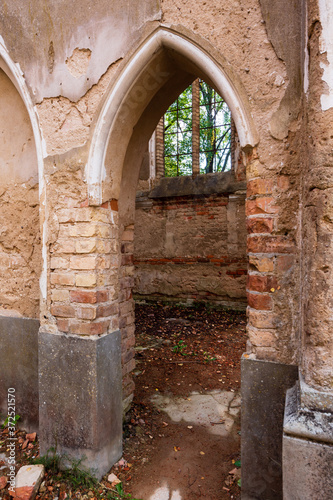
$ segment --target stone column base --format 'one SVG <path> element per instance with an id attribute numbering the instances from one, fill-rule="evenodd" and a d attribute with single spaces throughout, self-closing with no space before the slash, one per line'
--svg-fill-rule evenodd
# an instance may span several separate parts
<path id="1" fill-rule="evenodd" d="M 328 500 L 333 499 L 333 414 L 320 411 L 309 410 L 301 407 L 298 386 L 296 385 L 291 389 L 287 391 L 284 425 L 283 444 L 283 500 L 311 500 L 315 499 Z"/>
<path id="2" fill-rule="evenodd" d="M 15 389 L 15 405 L 16 415 L 20 415 L 19 426 L 31 432 L 38 431 L 38 410 L 39 406 L 38 399 L 38 341 L 39 321 L 35 319 L 0 316 L 0 323 L 0 411 L 1 417 L 6 418 L 8 411 L 8 404 L 7 397 L 9 388 Z"/>
<path id="3" fill-rule="evenodd" d="M 277 500 L 282 499 L 282 448 L 283 420 L 286 390 L 294 385 L 298 375 L 298 367 L 274 362 L 252 359 L 244 355 L 241 362 L 242 368 L 241 380 L 242 384 L 242 417 L 241 426 L 242 500 Z"/>
<path id="4" fill-rule="evenodd" d="M 40 330 L 39 335 L 39 399 L 40 455 L 46 454 L 50 448 L 55 448 L 58 455 L 65 455 L 70 459 L 82 459 L 82 466 L 88 469 L 98 478 L 102 477 L 122 455 L 122 389 L 121 354 L 120 331 L 115 332 L 99 337 L 81 337 L 62 334 L 51 334 Z"/>

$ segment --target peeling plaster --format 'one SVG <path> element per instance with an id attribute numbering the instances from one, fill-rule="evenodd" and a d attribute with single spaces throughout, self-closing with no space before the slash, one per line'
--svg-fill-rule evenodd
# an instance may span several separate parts
<path id="1" fill-rule="evenodd" d="M 322 77 L 322 79 L 328 86 L 329 93 L 326 93 L 321 96 L 321 105 L 323 112 L 333 107 L 333 32 L 332 28 L 333 22 L 333 4 L 331 0 L 319 0 L 320 22 L 321 20 L 322 31 L 320 39 L 320 50 L 321 54 L 327 53 L 327 63 L 320 62 L 321 67 L 324 71 Z"/>
<path id="2" fill-rule="evenodd" d="M 80 2 L 69 2 L 65 0 L 36 0 L 32 2 L 17 0 L 12 0 L 8 2 L 0 2 L 0 32 L 11 51 L 11 58 L 20 63 L 35 103 L 40 102 L 45 98 L 61 95 L 73 101 L 77 101 L 99 80 L 101 76 L 113 62 L 124 56 L 129 47 L 134 43 L 139 31 L 149 22 L 159 21 L 161 17 L 160 0 L 145 0 L 114 2 L 102 0 L 93 3 L 89 0 L 80 0 Z M 91 57 L 87 71 L 78 76 L 71 74 L 66 63 L 78 47 L 91 50 Z"/>
<path id="3" fill-rule="evenodd" d="M 75 148 L 84 146 L 89 139 L 90 127 L 94 115 L 103 96 L 107 89 L 120 61 L 118 60 L 108 68 L 106 72 L 94 86 L 78 101 L 74 102 L 67 98 L 62 96 L 44 99 L 37 107 L 43 139 L 43 150 L 44 158 L 49 155 L 62 154 Z M 86 49 L 82 50 L 76 49 L 68 63 L 75 74 L 82 70 L 82 64 L 89 65 L 90 57 L 90 51 Z"/>
<path id="4" fill-rule="evenodd" d="M 91 57 L 91 49 L 83 49 L 75 48 L 71 56 L 66 60 L 66 64 L 68 69 L 72 76 L 76 78 L 80 78 L 82 76 L 87 72 L 89 64 Z"/>

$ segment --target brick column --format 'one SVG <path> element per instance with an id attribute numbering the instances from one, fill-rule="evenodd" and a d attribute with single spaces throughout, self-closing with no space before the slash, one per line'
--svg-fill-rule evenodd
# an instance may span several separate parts
<path id="1" fill-rule="evenodd" d="M 192 174 L 195 178 L 200 172 L 200 88 L 199 79 L 196 79 L 192 84 Z"/>
<path id="2" fill-rule="evenodd" d="M 156 135 L 156 178 L 157 180 L 165 176 L 164 169 L 164 115 L 160 120 L 157 126 L 155 131 Z"/>
<path id="3" fill-rule="evenodd" d="M 242 369 L 242 495 L 253 498 L 282 498 L 282 440 L 284 407 L 286 390 L 293 386 L 297 378 L 297 369 L 295 365 L 297 349 L 294 331 L 297 320 L 293 308 L 297 309 L 293 302 L 297 293 L 295 285 L 299 273 L 296 267 L 297 252 L 293 237 L 281 233 L 287 196 L 290 190 L 288 177 L 274 174 L 260 162 L 255 150 L 247 160 L 247 197 L 246 204 L 247 226 L 247 247 L 249 263 L 247 287 L 248 301 L 248 347 L 241 363 Z"/>
<path id="4" fill-rule="evenodd" d="M 57 213 L 59 224 L 59 235 L 55 244 L 51 246 L 50 277 L 51 299 L 51 313 L 55 318 L 59 331 L 66 333 L 81 335 L 98 335 L 117 330 L 119 326 L 117 297 L 118 293 L 118 245 L 117 221 L 118 215 L 116 202 L 106 203 L 103 207 L 95 207 L 60 209 Z"/>
<path id="5" fill-rule="evenodd" d="M 295 244 L 290 237 L 278 234 L 278 221 L 279 207 L 276 202 L 274 193 L 278 194 L 288 189 L 289 183 L 288 178 L 281 176 L 275 180 L 259 177 L 262 167 L 254 151 L 247 168 L 248 183 L 247 188 L 246 213 L 247 219 L 249 268 L 247 285 L 248 301 L 248 326 L 249 346 L 259 359 L 288 362 L 285 358 L 285 339 L 287 341 L 277 328 L 281 328 L 283 321 L 279 319 L 281 307 L 281 302 L 286 301 L 284 286 L 281 281 L 284 273 L 293 268 L 295 261 Z M 286 312 L 290 304 L 286 303 Z"/>
<path id="6" fill-rule="evenodd" d="M 39 334 L 39 429 L 41 454 L 45 454 L 52 447 L 56 447 L 57 453 L 83 460 L 85 466 L 95 471 L 96 477 L 102 477 L 122 455 L 122 400 L 121 337 L 119 329 L 119 269 L 120 257 L 117 201 L 110 201 L 99 207 L 89 207 L 85 206 L 54 209 L 53 221 L 57 220 L 59 231 L 55 234 L 56 240 L 50 247 L 50 278 L 49 282 L 50 296 L 49 300 L 51 317 L 41 328 Z"/>

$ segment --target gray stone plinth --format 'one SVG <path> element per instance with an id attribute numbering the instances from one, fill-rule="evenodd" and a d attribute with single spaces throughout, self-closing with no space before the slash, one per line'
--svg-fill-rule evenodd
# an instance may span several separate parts
<path id="1" fill-rule="evenodd" d="M 297 386 L 287 391 L 284 424 L 283 447 L 283 500 L 311 500 L 319 498 L 323 500 L 331 500 L 333 496 L 333 414 L 315 411 L 304 408 L 301 404 Z"/>
<path id="2" fill-rule="evenodd" d="M 243 356 L 242 361 L 242 420 L 241 425 L 242 499 L 275 500 L 282 499 L 282 449 L 283 421 L 285 402 L 285 396 L 287 389 L 293 386 L 298 376 L 298 367 L 278 363 L 247 358 Z"/>
<path id="3" fill-rule="evenodd" d="M 39 332 L 39 354 L 40 438 L 41 455 L 46 453 L 52 447 L 56 448 L 57 454 L 79 459 L 86 457 L 82 464 L 93 472 L 96 477 L 102 477 L 122 455 L 122 385 L 120 331 L 100 337 L 82 337 Z"/>
<path id="4" fill-rule="evenodd" d="M 7 414 L 7 400 L 8 388 L 15 388 L 15 402 L 16 414 L 20 416 L 19 425 L 30 431 L 38 431 L 38 339 L 39 321 L 34 319 L 0 316 L 0 351 L 1 355 L 0 368 L 0 413 L 4 418 Z"/>

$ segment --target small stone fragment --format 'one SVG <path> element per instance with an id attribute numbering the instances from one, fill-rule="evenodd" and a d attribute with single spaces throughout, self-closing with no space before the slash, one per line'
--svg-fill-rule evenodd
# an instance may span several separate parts
<path id="1" fill-rule="evenodd" d="M 115 485 L 121 482 L 115 474 L 111 473 L 108 477 L 108 482 L 112 484 L 110 485 Z"/>
<path id="2" fill-rule="evenodd" d="M 26 439 L 27 439 L 31 442 L 35 441 L 36 440 L 36 436 L 37 436 L 36 432 L 32 433 L 26 434 Z"/>
<path id="3" fill-rule="evenodd" d="M 0 479 L 0 490 L 4 489 L 7 483 L 7 479 L 6 476 L 1 476 Z"/>
<path id="4" fill-rule="evenodd" d="M 39 487 L 44 476 L 45 471 L 43 465 L 32 465 L 30 466 L 24 466 L 20 468 L 16 476 L 16 487 L 14 491 L 10 489 L 9 490 L 10 495 L 16 499 L 25 500 L 34 500 L 38 491 Z"/>
<path id="5" fill-rule="evenodd" d="M 30 440 L 26 439 L 23 444 L 22 446 L 22 450 L 24 450 L 27 446 L 29 442 L 29 441 Z"/>

